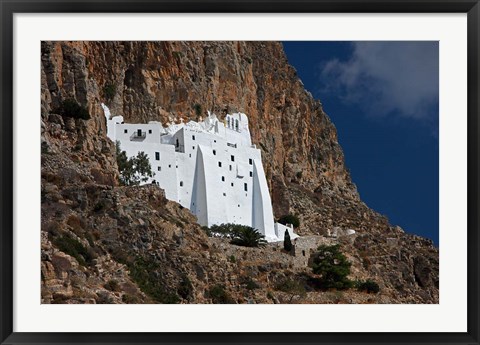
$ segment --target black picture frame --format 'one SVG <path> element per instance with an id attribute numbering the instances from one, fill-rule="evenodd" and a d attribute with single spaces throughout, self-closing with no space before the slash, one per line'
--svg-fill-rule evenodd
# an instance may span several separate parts
<path id="1" fill-rule="evenodd" d="M 479 111 L 480 83 L 479 60 L 480 5 L 478 0 L 399 0 L 395 1 L 377 0 L 362 1 L 346 0 L 235 0 L 231 1 L 203 0 L 145 0 L 141 1 L 125 0 L 116 1 L 102 0 L 67 1 L 51 0 L 25 1 L 0 0 L 1 18 L 1 75 L 0 103 L 2 111 L 0 118 L 0 160 L 1 164 L 0 175 L 0 261 L 0 339 L 3 344 L 153 344 L 216 344 L 220 343 L 253 344 L 279 343 L 286 344 L 312 344 L 321 343 L 344 344 L 370 344 L 374 343 L 389 344 L 479 344 L 479 250 L 480 246 L 478 233 L 480 216 L 478 200 L 480 183 L 479 162 Z M 468 331 L 463 333 L 233 333 L 13 333 L 13 202 L 14 198 L 13 189 L 14 174 L 13 165 L 13 19 L 14 13 L 82 13 L 138 13 L 147 12 L 172 13 L 176 12 L 221 13 L 245 13 L 249 12 L 264 13 L 311 13 L 315 12 L 330 13 L 428 13 L 454 12 L 468 14 L 468 205 Z"/>

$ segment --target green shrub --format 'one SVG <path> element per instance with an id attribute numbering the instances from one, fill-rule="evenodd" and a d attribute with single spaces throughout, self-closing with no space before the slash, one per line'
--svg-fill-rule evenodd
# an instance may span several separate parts
<path id="1" fill-rule="evenodd" d="M 279 221 L 277 222 L 284 225 L 291 224 L 294 226 L 292 227 L 298 228 L 300 225 L 300 221 L 298 217 L 294 215 L 290 214 L 280 217 Z"/>
<path id="2" fill-rule="evenodd" d="M 340 245 L 335 245 L 329 246 L 323 245 L 318 247 L 318 251 L 313 255 L 313 273 L 321 275 L 319 281 L 321 286 L 326 289 L 332 288 L 339 289 L 346 289 L 352 287 L 353 283 L 347 278 L 350 273 L 351 264 L 340 250 Z"/>
<path id="3" fill-rule="evenodd" d="M 210 297 L 215 304 L 235 304 L 235 302 L 231 296 L 226 292 L 224 287 L 220 285 L 216 285 L 214 286 L 208 290 L 208 297 Z"/>
<path id="4" fill-rule="evenodd" d="M 85 120 L 89 120 L 90 119 L 90 115 L 88 111 L 85 107 L 80 106 L 74 99 L 67 99 L 62 102 L 61 107 L 59 110 L 59 112 L 62 116 L 76 118 Z"/>
<path id="5" fill-rule="evenodd" d="M 179 298 L 175 293 L 169 292 L 167 288 L 163 284 L 161 279 L 159 279 L 158 274 L 161 270 L 161 265 L 152 259 L 138 257 L 132 262 L 128 262 L 127 266 L 130 272 L 130 276 L 137 284 L 142 291 L 158 303 L 170 304 L 179 302 Z"/>
<path id="6" fill-rule="evenodd" d="M 202 106 L 200 104 L 196 103 L 195 105 L 194 103 L 193 109 L 195 110 L 195 114 L 198 116 L 200 116 L 202 113 Z"/>
<path id="7" fill-rule="evenodd" d="M 172 53 L 173 57 L 175 57 L 177 59 L 181 59 L 183 57 L 183 53 L 180 51 L 173 51 Z"/>
<path id="8" fill-rule="evenodd" d="M 73 257 L 77 260 L 80 265 L 85 266 L 90 265 L 95 257 L 94 258 L 94 253 L 85 248 L 82 243 L 72 237 L 68 235 L 63 235 L 57 237 L 53 239 L 53 243 L 58 249 L 67 254 Z"/>
<path id="9" fill-rule="evenodd" d="M 181 281 L 177 290 L 178 295 L 182 297 L 184 299 L 189 299 L 192 297 L 193 291 L 193 287 L 191 282 L 187 275 L 183 275 Z"/>
<path id="10" fill-rule="evenodd" d="M 140 299 L 137 296 L 129 294 L 124 294 L 122 297 L 122 301 L 127 304 L 137 304 L 141 303 Z"/>
<path id="11" fill-rule="evenodd" d="M 369 293 L 377 293 L 380 291 L 380 287 L 379 286 L 375 281 L 369 279 L 363 282 L 361 281 L 356 282 L 356 286 L 359 291 L 363 291 Z"/>
<path id="12" fill-rule="evenodd" d="M 229 258 L 229 261 L 232 263 L 236 263 L 236 257 L 233 255 L 232 254 Z"/>
<path id="13" fill-rule="evenodd" d="M 106 99 L 106 100 L 110 101 L 114 98 L 116 91 L 116 86 L 113 84 L 106 84 L 103 89 L 104 95 Z"/>
<path id="14" fill-rule="evenodd" d="M 111 279 L 113 280 L 110 280 L 106 283 L 104 284 L 104 288 L 111 291 L 116 292 L 120 291 L 121 290 L 120 285 L 117 280 Z"/>
<path id="15" fill-rule="evenodd" d="M 243 277 L 242 282 L 245 286 L 247 290 L 252 290 L 260 288 L 260 285 L 254 281 L 251 277 Z"/>

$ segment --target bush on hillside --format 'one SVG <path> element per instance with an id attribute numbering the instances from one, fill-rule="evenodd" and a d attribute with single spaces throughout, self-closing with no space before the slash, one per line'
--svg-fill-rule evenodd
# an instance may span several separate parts
<path id="1" fill-rule="evenodd" d="M 298 228 L 300 225 L 300 221 L 298 217 L 294 215 L 290 214 L 286 215 L 285 215 L 279 218 L 278 223 L 285 225 L 290 224 L 292 224 L 294 228 Z"/>

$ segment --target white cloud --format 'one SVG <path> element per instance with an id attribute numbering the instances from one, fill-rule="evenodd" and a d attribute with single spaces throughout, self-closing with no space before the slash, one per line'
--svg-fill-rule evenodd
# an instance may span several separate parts
<path id="1" fill-rule="evenodd" d="M 395 114 L 405 117 L 430 121 L 434 121 L 437 116 L 438 92 L 438 42 L 353 42 L 353 52 L 351 57 L 348 61 L 331 60 L 322 65 L 321 75 L 323 81 L 327 86 L 329 92 L 334 92 L 342 99 L 360 106 L 371 115 L 382 115 Z"/>

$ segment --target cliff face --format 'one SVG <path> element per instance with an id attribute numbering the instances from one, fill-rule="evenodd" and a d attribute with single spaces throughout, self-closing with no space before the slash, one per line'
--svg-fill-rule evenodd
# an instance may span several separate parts
<path id="1" fill-rule="evenodd" d="M 106 137 L 105 121 L 100 102 L 106 103 L 113 114 L 123 115 L 126 122 L 160 121 L 164 124 L 181 121 L 196 120 L 210 110 L 221 117 L 228 112 L 239 111 L 248 114 L 253 143 L 262 149 L 262 158 L 272 196 L 275 217 L 290 213 L 298 215 L 302 224 L 298 231 L 301 235 L 325 235 L 338 227 L 355 229 L 357 233 L 354 239 L 343 244 L 357 263 L 360 276 L 377 277 L 387 289 L 398 292 L 399 296 L 415 295 L 414 301 L 433 302 L 438 301 L 438 252 L 429 241 L 405 234 L 400 228 L 391 226 L 386 219 L 368 208 L 360 199 L 344 163 L 342 150 L 338 143 L 335 128 L 323 110 L 320 102 L 316 100 L 305 90 L 294 69 L 289 65 L 280 43 L 274 42 L 42 42 L 42 149 L 46 156 L 42 163 L 42 186 L 55 185 L 60 194 L 73 183 L 67 179 L 59 185 L 53 176 L 62 174 L 71 161 L 73 170 L 80 168 L 84 183 L 116 189 L 117 173 L 113 144 Z M 73 98 L 90 112 L 91 119 L 87 121 L 54 115 L 64 99 Z M 41 210 L 50 208 L 54 202 L 65 199 L 48 197 Z M 94 217 L 84 209 L 81 213 L 82 217 Z M 56 247 L 46 237 L 47 248 Z M 62 163 L 48 155 L 62 156 Z"/>
<path id="2" fill-rule="evenodd" d="M 100 101 L 106 102 L 113 114 L 122 114 L 127 122 L 146 122 L 150 120 L 157 120 L 163 123 L 191 119 L 196 120 L 210 110 L 222 116 L 228 112 L 241 111 L 248 115 L 251 126 L 252 140 L 261 147 L 266 174 L 272 191 L 276 217 L 296 210 L 286 196 L 286 185 L 296 183 L 311 190 L 327 188 L 332 188 L 343 198 L 358 200 L 356 190 L 344 165 L 343 154 L 338 142 L 335 129 L 317 101 L 305 90 L 294 69 L 288 63 L 280 43 L 272 42 L 89 42 L 85 43 L 53 44 L 44 44 L 45 68 L 51 80 L 48 86 L 57 92 L 52 98 L 53 105 L 66 97 L 76 97 L 80 103 L 87 103 L 96 121 L 102 120 Z M 105 131 L 101 123 L 95 123 L 95 130 Z M 115 90 L 106 96 L 105 92 L 108 84 Z M 48 59 L 54 60 L 54 66 L 49 66 Z"/>

